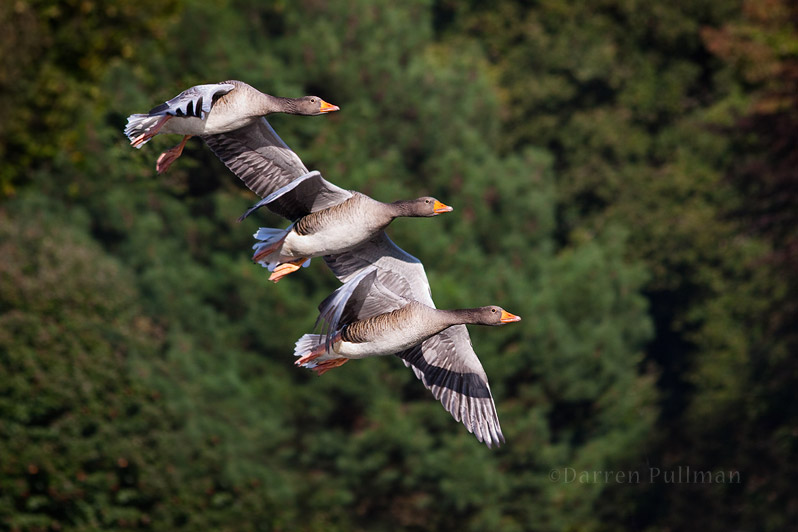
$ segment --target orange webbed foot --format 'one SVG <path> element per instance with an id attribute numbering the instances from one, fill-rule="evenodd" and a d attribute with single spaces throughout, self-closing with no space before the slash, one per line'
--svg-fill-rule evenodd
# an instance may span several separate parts
<path id="1" fill-rule="evenodd" d="M 320 376 L 330 370 L 341 366 L 349 360 L 348 358 L 337 358 L 328 360 L 318 363 L 315 367 L 311 368 L 314 371 Z"/>
<path id="2" fill-rule="evenodd" d="M 270 281 L 277 282 L 284 277 L 300 269 L 307 260 L 308 259 L 302 258 L 296 260 L 279 264 L 272 273 L 269 278 Z"/>
<path id="3" fill-rule="evenodd" d="M 160 130 L 163 126 L 171 117 L 170 115 L 167 115 L 158 120 L 153 127 L 144 133 L 143 133 L 131 141 L 131 145 L 137 148 L 139 147 L 159 133 Z"/>
<path id="4" fill-rule="evenodd" d="M 317 353 L 311 352 L 311 353 L 302 357 L 298 359 L 294 362 L 296 366 L 301 366 L 309 362 L 311 362 L 320 356 L 321 356 L 322 353 Z"/>
<path id="5" fill-rule="evenodd" d="M 180 157 L 187 141 L 192 136 L 186 135 L 180 143 L 172 148 L 161 154 L 158 159 L 156 165 L 156 169 L 159 174 L 164 173 L 170 167 L 172 163 Z"/>
<path id="6" fill-rule="evenodd" d="M 152 135 L 148 136 L 145 132 L 132 140 L 131 141 L 131 146 L 136 147 L 138 147 L 151 138 L 152 138 Z"/>

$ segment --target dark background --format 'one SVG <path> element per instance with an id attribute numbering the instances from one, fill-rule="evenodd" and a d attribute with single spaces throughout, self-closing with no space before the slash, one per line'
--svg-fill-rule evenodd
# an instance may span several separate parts
<path id="1" fill-rule="evenodd" d="M 462 2 L 453 0 L 395 2 L 218 0 L 25 1 L 0 2 L 0 530 L 325 530 L 548 531 L 789 530 L 797 520 L 796 311 L 798 276 L 798 10 L 789 0 L 631 0 Z M 388 231 L 401 246 L 424 261 L 437 304 L 444 308 L 498 304 L 524 319 L 504 328 L 471 328 L 474 345 L 488 373 L 508 444 L 490 451 L 450 417 L 400 361 L 389 357 L 354 362 L 320 377 L 293 366 L 293 342 L 313 326 L 317 304 L 338 284 L 320 261 L 274 286 L 250 259 L 251 235 L 259 225 L 280 226 L 285 222 L 265 212 L 240 224 L 234 221 L 256 198 L 196 139 L 166 175 L 154 174 L 156 155 L 179 140 L 160 136 L 138 151 L 121 134 L 127 115 L 149 109 L 190 86 L 233 78 L 279 96 L 319 95 L 342 110 L 319 118 L 276 116 L 270 122 L 306 163 L 337 184 L 388 201 L 431 194 L 456 209 L 445 217 L 397 221 Z M 724 482 L 648 480 L 651 469 L 724 473 Z M 568 481 L 569 472 L 640 472 L 639 483 L 612 476 Z"/>

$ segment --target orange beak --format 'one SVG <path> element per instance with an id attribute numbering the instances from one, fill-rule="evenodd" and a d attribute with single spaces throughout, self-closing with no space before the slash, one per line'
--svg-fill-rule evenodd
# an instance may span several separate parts
<path id="1" fill-rule="evenodd" d="M 501 323 L 510 323 L 514 322 L 521 321 L 521 317 L 516 315 L 514 315 L 504 310 L 503 309 L 501 315 L 500 319 Z"/>
<path id="2" fill-rule="evenodd" d="M 435 200 L 433 207 L 433 211 L 435 214 L 439 214 L 453 211 L 453 207 L 446 205 L 439 201 Z"/>
<path id="3" fill-rule="evenodd" d="M 320 104 L 320 112 L 324 113 L 337 111 L 341 109 L 337 106 L 333 105 L 323 100 L 322 100 Z"/>

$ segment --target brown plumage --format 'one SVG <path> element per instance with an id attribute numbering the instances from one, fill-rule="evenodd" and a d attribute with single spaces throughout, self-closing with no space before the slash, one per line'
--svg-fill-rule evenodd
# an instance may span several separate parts
<path id="1" fill-rule="evenodd" d="M 504 441 L 486 374 L 472 347 L 465 324 L 499 325 L 519 321 L 520 317 L 511 314 L 496 306 L 450 310 L 436 309 L 429 295 L 421 301 L 409 299 L 408 295 L 413 293 L 411 285 L 420 282 L 426 283 L 426 279 L 406 279 L 371 265 L 361 270 L 319 305 L 319 320 L 326 324 L 326 334 L 306 334 L 298 340 L 295 347 L 296 363 L 321 374 L 352 359 L 393 354 L 401 358 L 433 393 L 450 413 L 489 447 Z"/>
<path id="2" fill-rule="evenodd" d="M 422 197 L 414 200 L 383 203 L 357 192 L 344 190 L 328 182 L 317 172 L 309 172 L 262 200 L 242 216 L 242 219 L 263 206 L 296 222 L 286 230 L 261 228 L 253 235 L 260 241 L 252 247 L 256 250 L 252 259 L 273 271 L 269 279 L 277 282 L 283 277 L 297 270 L 310 259 L 314 257 L 340 254 L 363 244 L 376 236 L 397 217 L 430 217 L 446 212 L 451 212 L 452 208 L 431 197 Z"/>
<path id="3" fill-rule="evenodd" d="M 157 134 L 180 134 L 185 136 L 179 144 L 161 155 L 156 166 L 159 173 L 164 172 L 181 154 L 187 140 L 192 136 L 210 137 L 215 135 L 228 134 L 237 130 L 250 127 L 269 114 L 278 113 L 313 116 L 339 110 L 337 106 L 331 105 L 315 95 L 298 98 L 278 97 L 263 93 L 241 81 L 230 80 L 221 83 L 195 86 L 184 91 L 174 98 L 151 109 L 148 113 L 129 115 L 125 132 L 134 147 L 140 148 Z"/>

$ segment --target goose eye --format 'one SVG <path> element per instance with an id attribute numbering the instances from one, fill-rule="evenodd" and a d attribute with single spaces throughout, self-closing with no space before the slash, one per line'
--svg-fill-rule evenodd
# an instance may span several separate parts
<path id="1" fill-rule="evenodd" d="M 492 313 L 495 313 L 496 311 L 496 309 L 491 309 Z"/>

